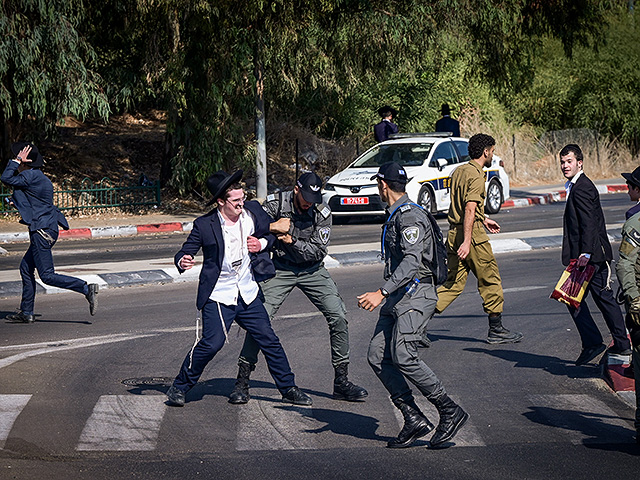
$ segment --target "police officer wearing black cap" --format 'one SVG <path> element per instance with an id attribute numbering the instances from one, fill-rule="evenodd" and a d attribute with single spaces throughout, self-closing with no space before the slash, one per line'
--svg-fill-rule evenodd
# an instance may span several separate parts
<path id="1" fill-rule="evenodd" d="M 348 381 L 349 348 L 348 325 L 346 315 L 346 308 L 335 283 L 323 264 L 330 238 L 332 221 L 330 208 L 322 202 L 322 180 L 314 173 L 304 173 L 299 178 L 292 191 L 269 195 L 263 207 L 276 222 L 271 224 L 271 231 L 278 236 L 272 250 L 276 276 L 261 283 L 261 287 L 265 298 L 265 308 L 272 319 L 288 296 L 295 287 L 299 288 L 325 316 L 329 329 L 332 363 L 335 371 L 333 397 L 338 400 L 361 401 L 368 395 L 367 390 Z M 242 404 L 249 402 L 249 378 L 258 360 L 259 349 L 254 339 L 247 333 L 238 362 L 239 370 L 235 387 L 229 398 L 229 403 Z"/>
<path id="2" fill-rule="evenodd" d="M 59 226 L 66 230 L 70 229 L 68 222 L 53 202 L 53 185 L 41 170 L 44 165 L 44 159 L 35 145 L 25 142 L 17 142 L 12 145 L 12 151 L 16 158 L 9 161 L 0 179 L 5 184 L 14 188 L 12 199 L 22 218 L 21 223 L 28 225 L 29 230 L 30 246 L 20 264 L 20 272 L 22 280 L 22 297 L 19 312 L 5 316 L 10 323 L 31 323 L 35 321 L 34 308 L 36 289 L 35 269 L 44 284 L 74 291 L 83 294 L 89 303 L 90 314 L 94 316 L 97 306 L 98 284 L 90 284 L 79 278 L 57 274 L 55 270 L 51 250 L 57 241 L 59 233 Z"/>
<path id="3" fill-rule="evenodd" d="M 453 438 L 470 416 L 449 397 L 435 373 L 419 358 L 418 349 L 424 331 L 435 310 L 437 295 L 433 279 L 436 241 L 427 212 L 410 201 L 405 189 L 408 179 L 405 171 L 398 163 L 385 163 L 371 179 L 377 179 L 380 197 L 387 205 L 388 217 L 383 227 L 382 240 L 382 252 L 385 263 L 384 277 L 385 283 L 376 292 L 369 292 L 358 296 L 359 306 L 371 312 L 386 299 L 369 346 L 368 359 L 370 365 L 389 393 L 394 404 L 402 413 L 405 423 L 399 435 L 387 443 L 388 448 L 406 448 L 433 430 L 434 426 L 416 405 L 408 380 L 438 409 L 440 420 L 430 444 L 434 447 L 440 447 Z"/>

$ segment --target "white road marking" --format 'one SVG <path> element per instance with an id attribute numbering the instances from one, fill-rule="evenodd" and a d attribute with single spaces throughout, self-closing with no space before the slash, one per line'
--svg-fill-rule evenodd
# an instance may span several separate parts
<path id="1" fill-rule="evenodd" d="M 32 396 L 31 395 L 11 394 L 6 394 L 4 395 L 0 395 L 0 449 L 4 447 L 5 442 L 15 421 Z"/>
<path id="2" fill-rule="evenodd" d="M 531 286 L 515 287 L 502 289 L 504 293 L 510 293 L 525 292 L 533 290 L 543 289 L 547 289 L 552 290 L 553 286 L 543 286 L 537 285 L 539 286 Z"/>
<path id="3" fill-rule="evenodd" d="M 240 451 L 317 449 L 321 447 L 316 440 L 317 434 L 310 431 L 323 426 L 313 418 L 311 407 L 297 406 L 281 402 L 277 399 L 269 400 L 261 400 L 254 397 L 250 402 L 239 407 L 239 416 L 236 449 Z"/>
<path id="4" fill-rule="evenodd" d="M 533 415 L 537 415 L 536 420 L 542 423 L 562 430 L 571 440 L 573 444 L 596 443 L 618 443 L 626 441 L 625 437 L 631 438 L 633 432 L 632 419 L 624 420 L 604 403 L 586 394 L 560 394 L 558 395 L 529 395 L 531 403 L 530 409 Z"/>
<path id="5" fill-rule="evenodd" d="M 81 451 L 151 451 L 155 449 L 161 424 L 166 408 L 164 395 L 135 396 L 131 395 L 107 395 L 101 396 L 83 430 L 76 450 Z"/>

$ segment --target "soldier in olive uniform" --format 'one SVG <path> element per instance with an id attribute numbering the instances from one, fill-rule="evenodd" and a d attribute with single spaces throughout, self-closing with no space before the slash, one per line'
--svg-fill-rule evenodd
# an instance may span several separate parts
<path id="1" fill-rule="evenodd" d="M 485 228 L 492 233 L 499 233 L 500 225 L 484 215 L 485 195 L 485 175 L 482 167 L 490 167 L 495 147 L 495 141 L 490 135 L 478 134 L 470 138 L 468 147 L 471 160 L 455 170 L 451 178 L 451 203 L 448 215 L 450 227 L 447 239 L 448 277 L 445 283 L 438 288 L 438 301 L 435 312 L 441 313 L 463 292 L 470 270 L 478 279 L 478 290 L 483 300 L 483 307 L 489 318 L 489 329 L 487 342 L 491 344 L 513 343 L 521 340 L 523 336 L 520 332 L 511 332 L 502 325 L 502 315 L 504 299 L 499 270 Z"/>
<path id="2" fill-rule="evenodd" d="M 631 173 L 622 173 L 623 177 L 627 180 L 630 200 L 638 203 L 626 212 L 626 221 L 622 229 L 622 239 L 619 249 L 619 260 L 616 266 L 616 271 L 623 293 L 627 310 L 626 325 L 630 333 L 632 346 L 632 360 L 635 377 L 636 407 L 635 425 L 636 433 L 636 442 L 640 444 L 640 254 L 640 166 Z"/>
<path id="3" fill-rule="evenodd" d="M 369 346 L 368 362 L 389 393 L 392 401 L 403 415 L 405 423 L 399 435 L 387 443 L 388 448 L 403 448 L 411 446 L 415 441 L 431 432 L 434 427 L 416 405 L 408 380 L 437 408 L 441 419 L 431 440 L 431 446 L 440 446 L 452 439 L 470 416 L 449 397 L 435 373 L 418 357 L 418 346 L 429 321 L 433 315 L 437 299 L 433 278 L 435 241 L 428 213 L 418 206 L 411 203 L 405 191 L 407 176 L 405 171 L 398 163 L 385 163 L 373 178 L 377 178 L 380 197 L 388 206 L 389 215 L 383 229 L 382 242 L 385 265 L 384 275 L 385 283 L 379 290 L 358 296 L 359 307 L 372 311 L 386 299 Z"/>
<path id="4" fill-rule="evenodd" d="M 260 284 L 265 298 L 264 306 L 272 319 L 293 289 L 297 286 L 324 315 L 329 327 L 332 363 L 335 371 L 333 398 L 338 400 L 363 401 L 368 395 L 367 390 L 348 381 L 349 341 L 346 308 L 335 283 L 322 263 L 326 255 L 331 234 L 332 218 L 329 206 L 323 203 L 321 194 L 322 180 L 314 173 L 303 173 L 292 191 L 269 195 L 263 208 L 276 221 L 271 224 L 271 231 L 278 236 L 272 250 L 276 276 Z M 247 333 L 238 362 L 239 371 L 235 387 L 229 398 L 230 403 L 243 404 L 249 401 L 249 378 L 258 360 L 259 346 Z"/>

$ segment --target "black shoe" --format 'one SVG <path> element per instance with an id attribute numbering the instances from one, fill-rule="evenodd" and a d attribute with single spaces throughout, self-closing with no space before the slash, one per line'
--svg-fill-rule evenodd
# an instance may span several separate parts
<path id="1" fill-rule="evenodd" d="M 34 314 L 25 314 L 21 311 L 11 314 L 9 314 L 4 318 L 9 321 L 6 323 L 27 323 L 27 324 L 35 322 L 35 318 Z"/>
<path id="2" fill-rule="evenodd" d="M 435 433 L 429 442 L 433 448 L 437 448 L 452 439 L 469 418 L 469 414 L 464 411 L 460 406 L 456 406 L 455 410 L 451 413 L 441 418 Z"/>
<path id="3" fill-rule="evenodd" d="M 229 396 L 228 402 L 232 404 L 247 404 L 250 398 L 249 389 L 249 384 L 250 374 L 255 368 L 255 366 L 240 361 L 239 365 L 239 369 L 234 389 Z"/>
<path id="4" fill-rule="evenodd" d="M 599 355 L 606 350 L 606 346 L 604 344 L 600 344 L 592 347 L 584 348 L 578 358 L 576 359 L 575 364 L 577 366 L 583 365 L 588 363 L 594 359 Z"/>
<path id="5" fill-rule="evenodd" d="M 185 394 L 186 393 L 174 386 L 171 386 L 166 393 L 168 398 L 167 404 L 171 406 L 183 407 L 185 404 Z"/>
<path id="6" fill-rule="evenodd" d="M 624 356 L 628 356 L 632 354 L 632 350 L 628 348 L 626 349 L 622 349 L 618 348 L 611 346 L 613 347 L 608 348 L 607 353 L 610 354 L 620 355 Z"/>
<path id="7" fill-rule="evenodd" d="M 363 401 L 368 396 L 368 392 L 363 388 L 354 384 L 348 380 L 348 365 L 346 362 L 335 367 L 335 373 L 333 397 L 334 399 L 354 402 Z"/>
<path id="8" fill-rule="evenodd" d="M 431 432 L 435 427 L 424 415 L 417 406 L 413 398 L 407 399 L 399 398 L 392 401 L 394 405 L 400 410 L 404 418 L 404 425 L 397 437 L 387 442 L 387 448 L 407 448 L 413 445 L 415 441 Z"/>
<path id="9" fill-rule="evenodd" d="M 490 344 L 497 344 L 516 343 L 521 341 L 523 337 L 523 334 L 519 332 L 512 332 L 500 325 L 499 327 L 491 327 L 488 332 L 487 341 Z"/>
<path id="10" fill-rule="evenodd" d="M 88 292 L 85 296 L 89 304 L 90 313 L 93 317 L 97 309 L 98 303 L 97 297 L 99 289 L 98 284 L 88 284 Z"/>
<path id="11" fill-rule="evenodd" d="M 291 403 L 297 405 L 312 405 L 312 398 L 300 390 L 296 385 L 282 395 L 283 402 Z"/>

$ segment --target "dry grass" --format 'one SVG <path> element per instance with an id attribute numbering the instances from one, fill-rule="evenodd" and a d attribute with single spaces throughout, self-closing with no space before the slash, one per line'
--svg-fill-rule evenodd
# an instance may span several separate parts
<path id="1" fill-rule="evenodd" d="M 489 121 L 483 120 L 477 110 L 470 109 L 460 112 L 461 135 L 468 137 L 479 132 L 487 133 L 496 139 L 496 152 L 503 160 L 513 186 L 524 186 L 565 182 L 559 168 L 558 153 L 563 146 L 570 143 L 579 144 L 584 154 L 584 169 L 591 179 L 619 178 L 621 172 L 630 172 L 640 164 L 640 158 L 633 156 L 630 150 L 615 139 L 604 138 L 592 130 L 576 129 L 548 132 L 540 135 L 530 126 L 521 126 L 507 123 L 504 119 Z"/>

